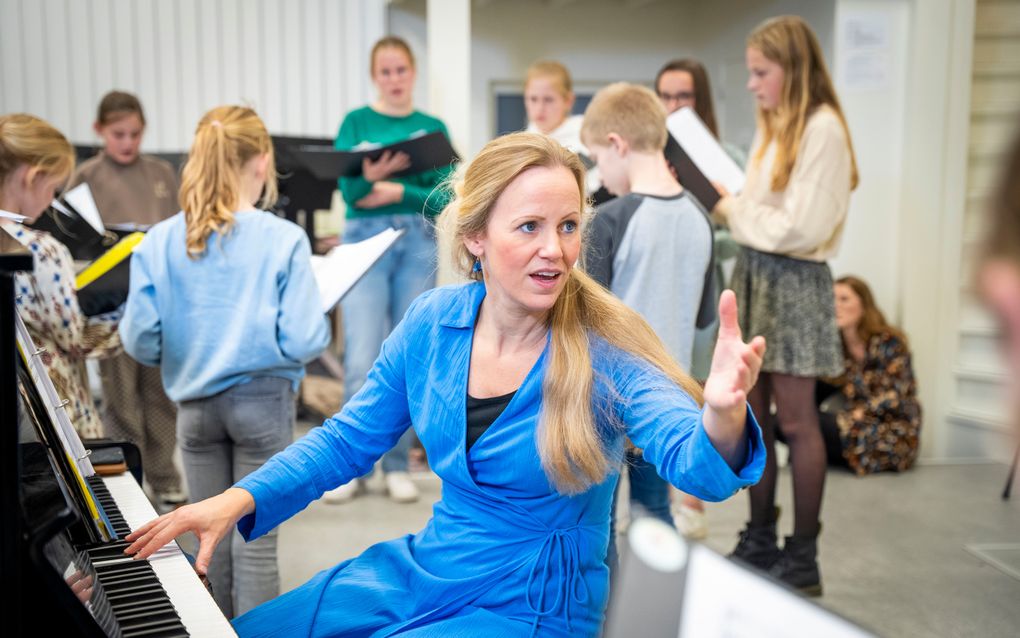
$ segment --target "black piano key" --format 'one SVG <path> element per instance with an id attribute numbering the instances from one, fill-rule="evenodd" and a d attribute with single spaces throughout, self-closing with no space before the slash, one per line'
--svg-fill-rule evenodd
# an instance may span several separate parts
<path id="1" fill-rule="evenodd" d="M 110 606 L 118 617 L 122 614 L 147 613 L 156 613 L 175 608 L 168 598 L 150 598 L 149 600 L 137 601 L 129 601 Z"/>
<path id="2" fill-rule="evenodd" d="M 122 635 L 126 638 L 140 637 L 145 636 L 182 635 L 188 635 L 187 631 L 179 619 L 168 619 L 168 620 L 130 627 L 122 627 Z"/>
<path id="3" fill-rule="evenodd" d="M 106 591 L 112 591 L 116 588 L 131 584 L 135 584 L 160 582 L 157 576 L 143 572 L 135 574 L 123 574 L 115 577 L 105 578 L 101 580 Z"/>
<path id="4" fill-rule="evenodd" d="M 171 607 L 169 610 L 156 613 L 151 613 L 143 616 L 125 617 L 118 616 L 118 621 L 123 631 L 127 631 L 165 625 L 169 623 L 180 623 L 180 619 L 175 610 Z"/>
<path id="5" fill-rule="evenodd" d="M 146 607 L 140 607 L 136 609 L 126 608 L 118 611 L 117 617 L 122 623 L 132 621 L 136 619 L 150 617 L 156 614 L 172 613 L 177 614 L 176 608 L 168 601 L 162 601 L 162 605 L 154 605 Z"/>
<path id="6" fill-rule="evenodd" d="M 126 587 L 114 592 L 107 592 L 107 597 L 111 604 L 115 604 L 122 601 L 127 602 L 134 600 L 146 600 L 160 596 L 166 596 L 165 590 L 157 584 L 155 585 L 132 587 Z"/>

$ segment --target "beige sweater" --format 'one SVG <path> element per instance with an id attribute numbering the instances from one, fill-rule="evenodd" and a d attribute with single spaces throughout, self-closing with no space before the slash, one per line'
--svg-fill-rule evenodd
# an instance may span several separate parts
<path id="1" fill-rule="evenodd" d="M 140 155 L 136 161 L 128 165 L 119 164 L 102 153 L 81 164 L 71 184 L 73 186 L 84 182 L 88 183 L 105 225 L 132 223 L 147 225 L 156 224 L 178 212 L 178 178 L 174 169 L 168 162 L 152 156 Z"/>
<path id="2" fill-rule="evenodd" d="M 760 162 L 754 160 L 761 141 L 760 131 L 756 136 L 749 159 L 745 186 L 740 195 L 722 198 L 715 210 L 730 228 L 734 239 L 741 244 L 757 250 L 813 261 L 822 262 L 835 256 L 838 250 L 846 217 L 850 195 L 851 155 L 842 125 L 836 113 L 830 107 L 822 106 L 809 116 L 788 185 L 783 191 L 771 191 L 771 178 L 776 150 L 774 143 L 770 144 Z"/>

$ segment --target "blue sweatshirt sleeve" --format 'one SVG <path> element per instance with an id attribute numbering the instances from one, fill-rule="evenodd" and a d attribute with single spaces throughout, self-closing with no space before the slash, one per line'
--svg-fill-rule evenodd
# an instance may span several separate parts
<path id="1" fill-rule="evenodd" d="M 655 466 L 659 475 L 682 491 L 707 501 L 720 501 L 730 497 L 740 489 L 758 483 L 764 469 L 766 454 L 761 431 L 751 411 L 747 410 L 746 433 L 746 449 L 743 466 L 735 473 L 713 445 L 703 425 L 703 411 L 690 396 L 660 372 L 628 355 L 623 355 L 615 363 L 612 379 L 616 387 L 614 410 L 634 445 L 642 449 L 645 460 Z"/>
<path id="2" fill-rule="evenodd" d="M 307 237 L 301 230 L 294 228 L 298 236 L 292 246 L 286 271 L 281 273 L 279 281 L 280 307 L 277 318 L 278 343 L 284 356 L 297 363 L 304 364 L 316 357 L 329 344 L 330 332 L 327 319 L 322 310 L 318 287 L 311 269 L 311 252 Z"/>
<path id="3" fill-rule="evenodd" d="M 272 458 L 262 467 L 241 480 L 234 485 L 251 493 L 255 501 L 255 512 L 238 521 L 238 530 L 246 540 L 258 538 L 303 509 L 327 491 L 368 472 L 378 458 L 393 447 L 411 423 L 405 379 L 405 355 L 408 343 L 412 341 L 414 303 L 403 320 L 385 342 L 360 391 L 352 397 L 340 412 Z"/>
<path id="4" fill-rule="evenodd" d="M 149 244 L 144 239 L 131 256 L 129 293 L 124 314 L 119 326 L 120 335 L 125 350 L 130 356 L 144 365 L 159 366 L 161 362 L 162 346 L 162 327 L 157 305 L 156 292 L 150 271 L 150 249 L 154 240 L 147 237 Z"/>

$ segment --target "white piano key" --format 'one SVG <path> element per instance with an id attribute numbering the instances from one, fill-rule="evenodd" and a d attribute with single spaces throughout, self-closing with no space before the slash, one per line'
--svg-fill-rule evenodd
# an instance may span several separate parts
<path id="1" fill-rule="evenodd" d="M 151 556 L 149 562 L 178 612 L 186 629 L 192 636 L 225 636 L 236 637 L 236 633 L 200 580 L 198 576 L 175 541 L 169 544 Z M 104 477 L 104 481 L 129 526 L 134 530 L 157 516 L 156 512 L 140 487 L 129 472 L 121 475 Z"/>

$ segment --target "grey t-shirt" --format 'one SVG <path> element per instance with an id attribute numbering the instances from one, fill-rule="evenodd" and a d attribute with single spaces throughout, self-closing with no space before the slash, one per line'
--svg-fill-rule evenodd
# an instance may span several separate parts
<path id="1" fill-rule="evenodd" d="M 588 273 L 646 319 L 680 365 L 689 372 L 695 329 L 707 326 L 715 319 L 715 288 L 712 265 L 713 231 L 707 214 L 697 200 L 684 192 L 672 197 L 661 197 L 632 193 L 598 206 L 589 238 L 585 267 Z"/>

